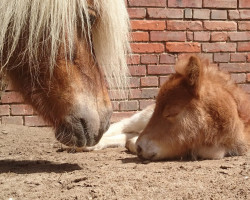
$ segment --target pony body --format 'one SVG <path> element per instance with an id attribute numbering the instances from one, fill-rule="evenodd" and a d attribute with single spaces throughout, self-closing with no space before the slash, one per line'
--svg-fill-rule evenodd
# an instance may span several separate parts
<path id="1" fill-rule="evenodd" d="M 100 139 L 103 133 L 109 126 L 109 121 L 112 111 L 104 77 L 110 87 L 116 87 L 122 91 L 127 85 L 126 79 L 128 72 L 126 61 L 126 55 L 129 50 L 128 34 L 129 28 L 129 19 L 124 1 L 120 0 L 113 1 L 97 0 L 46 0 L 42 1 L 18 0 L 3 0 L 0 5 L 1 28 L 0 35 L 0 65 L 1 73 L 7 74 L 13 84 L 21 93 L 26 101 L 32 105 L 44 119 L 48 121 L 55 129 L 56 138 L 61 142 L 69 146 L 90 146 L 96 144 Z"/>
<path id="2" fill-rule="evenodd" d="M 176 72 L 161 88 L 157 97 L 155 106 L 153 105 L 131 117 L 111 126 L 107 133 L 127 135 L 127 139 L 130 132 L 131 133 L 140 135 L 123 142 L 131 152 L 137 153 L 140 158 L 152 160 L 175 159 L 190 156 L 194 159 L 200 158 L 205 159 L 220 159 L 225 156 L 242 155 L 249 149 L 250 141 L 250 108 L 249 97 L 231 80 L 229 75 L 222 72 L 205 61 L 196 56 L 185 56 L 177 62 L 175 67 Z M 105 140 L 105 134 L 103 140 Z"/>

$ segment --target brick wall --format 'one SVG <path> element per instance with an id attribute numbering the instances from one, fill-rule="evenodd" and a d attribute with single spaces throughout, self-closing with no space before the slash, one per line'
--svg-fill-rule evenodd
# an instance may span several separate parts
<path id="1" fill-rule="evenodd" d="M 132 75 L 131 80 L 131 92 L 127 94 L 128 100 L 117 99 L 117 91 L 110 91 L 112 97 L 116 98 L 113 102 L 114 113 L 112 121 L 115 121 L 128 116 L 154 102 L 156 95 L 161 84 L 168 79 L 169 75 L 174 72 L 173 66 L 179 53 L 199 53 L 206 57 L 212 62 L 219 66 L 222 70 L 229 71 L 233 79 L 246 91 L 250 94 L 250 0 L 148 0 L 126 0 L 129 14 L 131 18 L 132 32 L 132 40 L 131 45 L 133 52 L 132 56 L 128 60 L 130 70 Z M 17 92 L 11 90 L 11 86 L 9 86 L 6 93 L 2 97 L 0 108 L 1 123 L 9 123 L 22 124 L 30 126 L 41 126 L 46 125 L 30 106 L 23 103 L 22 98 Z"/>

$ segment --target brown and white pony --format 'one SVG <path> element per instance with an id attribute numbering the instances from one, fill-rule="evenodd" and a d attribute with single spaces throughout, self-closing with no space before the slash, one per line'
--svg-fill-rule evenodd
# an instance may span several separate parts
<path id="1" fill-rule="evenodd" d="M 132 152 L 136 153 L 140 158 L 152 160 L 175 159 L 190 156 L 194 159 L 200 158 L 205 159 L 220 159 L 225 156 L 242 155 L 250 148 L 250 106 L 249 97 L 230 79 L 230 75 L 224 73 L 220 71 L 215 67 L 209 65 L 208 61 L 203 60 L 196 56 L 191 55 L 182 57 L 175 66 L 176 73 L 171 76 L 160 89 L 155 105 L 151 106 L 129 118 L 112 125 L 108 131 L 97 145 L 88 149 L 89 150 L 99 149 L 111 146 L 124 146 L 127 141 L 126 147 Z M 139 134 L 139 137 L 135 136 Z"/>
<path id="2" fill-rule="evenodd" d="M 104 79 L 105 78 L 110 87 L 116 87 L 122 91 L 127 84 L 126 79 L 128 72 L 126 61 L 126 55 L 129 48 L 128 36 L 129 30 L 129 19 L 124 0 L 108 1 L 104 0 L 2 0 L 0 4 L 0 18 L 1 22 L 0 33 L 0 65 L 1 73 L 7 74 L 13 84 L 21 93 L 26 101 L 32 105 L 45 120 L 52 124 L 55 129 L 55 136 L 61 142 L 69 146 L 88 146 L 95 145 L 109 126 L 109 120 L 112 112 L 111 105 Z"/>

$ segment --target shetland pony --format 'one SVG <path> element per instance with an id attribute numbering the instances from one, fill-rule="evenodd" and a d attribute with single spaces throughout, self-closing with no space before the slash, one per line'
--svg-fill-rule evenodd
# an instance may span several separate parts
<path id="1" fill-rule="evenodd" d="M 44 119 L 48 121 L 55 129 L 55 136 L 62 143 L 69 146 L 88 146 L 95 145 L 108 127 L 112 109 L 106 86 L 106 82 L 112 87 L 117 87 L 121 92 L 127 85 L 126 78 L 128 74 L 126 62 L 126 55 L 129 49 L 128 35 L 129 31 L 129 19 L 124 0 L 109 1 L 105 0 L 25 0 L 2 0 L 0 4 L 0 18 L 1 22 L 0 33 L 0 65 L 1 73 L 7 74 L 12 83 L 20 92 L 26 101 L 32 105 Z"/>
<path id="2" fill-rule="evenodd" d="M 233 83 L 229 75 L 222 72 L 205 61 L 194 55 L 184 57 L 178 61 L 175 67 L 176 73 L 172 75 L 168 81 L 162 86 L 156 100 L 156 104 L 151 106 L 129 118 L 112 125 L 98 145 L 89 149 L 89 150 L 105 148 L 104 147 L 117 145 L 123 146 L 127 142 L 126 147 L 132 152 L 136 153 L 142 159 L 154 160 L 173 159 L 190 156 L 194 159 L 220 159 L 225 156 L 242 155 L 247 152 L 250 146 L 250 104 L 249 99 L 245 93 Z M 139 134 L 139 137 L 135 136 Z"/>

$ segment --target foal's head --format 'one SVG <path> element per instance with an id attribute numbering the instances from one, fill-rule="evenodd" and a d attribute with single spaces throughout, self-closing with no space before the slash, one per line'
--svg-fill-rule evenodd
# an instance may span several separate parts
<path id="1" fill-rule="evenodd" d="M 106 81 L 111 87 L 115 85 L 119 89 L 126 86 L 127 67 L 126 62 L 126 53 L 129 48 L 128 37 L 128 17 L 125 5 L 123 0 L 110 1 L 100 0 L 62 1 L 23 1 L 12 0 L 1 2 L 0 17 L 3 21 L 0 38 L 0 66 L 8 75 L 13 83 L 23 95 L 26 100 L 49 122 L 54 126 L 56 138 L 65 145 L 78 147 L 95 145 L 109 126 L 109 122 L 112 110 L 106 87 Z"/>

